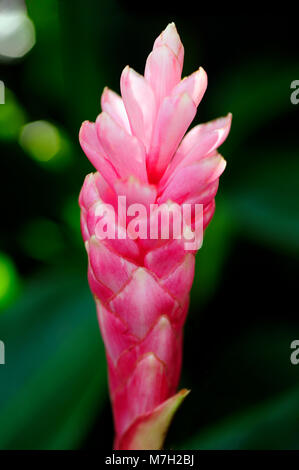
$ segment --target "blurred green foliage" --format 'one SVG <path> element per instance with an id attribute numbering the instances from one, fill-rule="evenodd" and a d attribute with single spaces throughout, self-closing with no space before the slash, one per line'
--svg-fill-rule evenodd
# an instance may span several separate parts
<path id="1" fill-rule="evenodd" d="M 21 127 L 25 121 L 25 113 L 22 107 L 18 103 L 14 95 L 10 90 L 6 88 L 5 91 L 5 105 L 0 106 L 0 136 L 1 140 L 16 140 L 19 135 Z"/>
<path id="2" fill-rule="evenodd" d="M 103 347 L 99 341 L 99 333 L 96 317 L 93 313 L 93 304 L 86 282 L 71 272 L 60 272 L 33 280 L 29 283 L 20 303 L 4 314 L 1 318 L 1 336 L 6 346 L 6 365 L 1 368 L 1 392 L 0 413 L 1 419 L 0 436 L 1 448 L 10 449 L 29 449 L 33 447 L 37 449 L 63 449 L 75 446 L 80 441 L 94 414 L 105 403 L 106 375 Z"/>
<path id="3" fill-rule="evenodd" d="M 85 175 L 93 169 L 78 146 L 78 130 L 83 119 L 94 120 L 100 109 L 100 95 L 105 84 L 119 92 L 119 76 L 127 62 L 140 72 L 154 39 L 170 20 L 176 22 L 186 50 L 185 75 L 202 64 L 209 74 L 208 91 L 200 107 L 196 123 L 206 121 L 231 111 L 233 115 L 232 131 L 221 151 L 229 163 L 220 184 L 215 217 L 206 231 L 204 244 L 198 255 L 189 316 L 186 327 L 185 356 L 181 385 L 191 388 L 192 392 L 177 415 L 167 440 L 167 446 L 174 448 L 233 449 L 262 448 L 299 448 L 299 377 L 296 367 L 289 364 L 290 344 L 299 334 L 297 299 L 299 237 L 299 208 L 298 109 L 290 101 L 290 83 L 299 77 L 295 33 L 280 34 L 290 26 L 285 18 L 269 17 L 266 24 L 260 17 L 187 15 L 181 12 L 171 17 L 162 11 L 159 15 L 134 11 L 121 2 L 88 0 L 84 3 L 53 0 L 30 0 L 25 3 L 36 30 L 36 45 L 22 60 L 0 63 L 0 78 L 6 84 L 6 105 L 0 105 L 1 190 L 2 212 L 0 242 L 0 338 L 6 346 L 6 364 L 0 367 L 0 449 L 108 448 L 112 446 L 112 421 L 107 389 L 105 356 L 97 324 L 95 307 L 86 282 L 86 258 L 79 231 L 78 194 Z"/>

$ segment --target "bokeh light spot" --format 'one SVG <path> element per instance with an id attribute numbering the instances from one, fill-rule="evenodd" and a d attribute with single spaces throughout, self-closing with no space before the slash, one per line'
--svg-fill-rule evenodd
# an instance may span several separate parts
<path id="1" fill-rule="evenodd" d="M 35 43 L 35 28 L 33 23 L 27 15 L 26 9 L 20 2 L 20 5 L 16 7 L 11 7 L 7 6 L 0 11 L 0 55 L 2 60 L 9 59 L 14 59 L 22 57 L 31 50 Z"/>
<path id="2" fill-rule="evenodd" d="M 0 253 L 0 310 L 2 310 L 8 306 L 16 297 L 19 290 L 20 285 L 20 281 L 15 267 L 13 262 L 8 256 L 3 253 Z"/>
<path id="3" fill-rule="evenodd" d="M 70 161 L 70 145 L 67 139 L 62 132 L 59 131 L 58 128 L 48 121 L 41 120 L 26 124 L 23 127 L 20 134 L 19 142 L 21 146 L 28 155 L 39 163 L 48 165 L 48 167 L 55 169 L 64 168 Z"/>
<path id="4" fill-rule="evenodd" d="M 25 125 L 21 131 L 20 140 L 21 146 L 35 159 L 42 162 L 46 162 L 53 158 L 60 150 L 60 138 L 58 130 L 51 123 L 44 121 L 37 121 Z"/>

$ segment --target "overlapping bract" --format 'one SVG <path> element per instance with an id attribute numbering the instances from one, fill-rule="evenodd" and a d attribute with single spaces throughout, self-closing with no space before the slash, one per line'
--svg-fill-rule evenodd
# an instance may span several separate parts
<path id="1" fill-rule="evenodd" d="M 203 227 L 207 226 L 213 215 L 219 178 L 225 167 L 225 161 L 217 150 L 229 134 L 231 115 L 197 126 L 184 136 L 196 113 L 207 86 L 207 75 L 201 68 L 181 81 L 184 49 L 173 22 L 162 33 L 156 40 L 146 63 L 144 77 L 127 66 L 120 77 L 121 97 L 106 87 L 101 101 L 102 111 L 95 123 L 83 122 L 80 132 L 81 147 L 98 172 L 86 177 L 80 196 L 82 234 L 85 242 L 89 260 L 88 277 L 91 290 L 96 300 L 99 322 L 106 349 L 109 372 L 110 395 L 113 407 L 117 449 L 154 448 L 162 445 L 165 432 L 172 415 L 184 392 L 174 395 L 178 384 L 182 358 L 182 330 L 188 309 L 189 295 L 194 273 L 194 251 L 185 250 L 184 240 L 113 238 L 101 239 L 97 234 L 99 218 L 98 209 L 100 205 L 112 205 L 117 212 L 117 196 L 126 196 L 128 204 L 141 203 L 147 208 L 154 203 L 161 205 L 170 201 L 180 204 L 203 204 Z M 127 226 L 118 226 L 119 231 L 125 234 Z M 118 224 L 112 217 L 111 224 Z"/>

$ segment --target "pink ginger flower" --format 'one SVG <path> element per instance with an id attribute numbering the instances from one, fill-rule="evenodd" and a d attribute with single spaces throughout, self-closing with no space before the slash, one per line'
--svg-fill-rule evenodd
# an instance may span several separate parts
<path id="1" fill-rule="evenodd" d="M 195 249 L 186 249 L 184 237 L 174 238 L 129 237 L 125 234 L 133 214 L 125 222 L 117 220 L 109 208 L 118 209 L 118 196 L 125 196 L 127 204 L 141 203 L 148 211 L 151 204 L 176 203 L 180 209 L 185 203 L 202 205 L 201 221 L 204 230 L 212 218 L 215 208 L 215 198 L 220 176 L 224 170 L 226 162 L 217 150 L 229 133 L 232 115 L 195 127 L 184 136 L 194 117 L 207 86 L 207 76 L 202 67 L 181 81 L 184 53 L 184 49 L 173 22 L 158 37 L 146 62 L 144 77 L 127 66 L 122 72 L 120 84 L 122 97 L 105 87 L 101 100 L 102 110 L 94 123 L 84 121 L 79 136 L 82 149 L 98 172 L 87 175 L 80 194 L 81 227 L 88 255 L 88 281 L 96 303 L 99 323 L 106 350 L 108 366 L 110 395 L 113 409 L 115 430 L 114 449 L 158 449 L 162 447 L 166 432 L 175 411 L 188 392 L 183 390 L 176 394 L 182 361 L 182 341 L 183 327 L 188 309 L 189 295 L 194 275 Z M 103 238 L 99 224 L 103 219 L 103 209 L 107 208 L 104 219 L 123 236 Z M 196 224 L 194 212 L 188 227 L 194 231 Z M 150 216 L 146 221 L 148 227 L 151 220 Z"/>

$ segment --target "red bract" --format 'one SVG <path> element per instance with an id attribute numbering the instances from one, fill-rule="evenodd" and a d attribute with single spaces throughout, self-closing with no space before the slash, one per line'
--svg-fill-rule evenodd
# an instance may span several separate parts
<path id="1" fill-rule="evenodd" d="M 80 194 L 81 224 L 89 260 L 88 273 L 89 284 L 96 301 L 99 323 L 106 349 L 109 373 L 110 393 L 114 416 L 116 449 L 156 449 L 161 447 L 169 424 L 174 412 L 186 394 L 185 389 L 175 395 L 179 379 L 182 359 L 182 331 L 188 308 L 190 289 L 193 281 L 195 249 L 186 246 L 186 232 L 194 233 L 197 222 L 201 222 L 204 230 L 212 218 L 215 207 L 214 199 L 218 188 L 219 177 L 225 168 L 225 161 L 217 151 L 230 131 L 231 115 L 194 128 L 184 137 L 207 87 L 206 72 L 201 68 L 181 81 L 184 50 L 173 22 L 158 37 L 147 60 L 144 77 L 127 66 L 121 76 L 121 97 L 106 88 L 102 96 L 102 111 L 95 123 L 83 122 L 80 132 L 80 143 L 85 153 L 98 172 L 87 176 Z M 193 210 L 190 220 L 185 223 L 182 238 L 159 236 L 155 238 L 150 237 L 150 228 L 155 212 L 149 212 L 152 204 L 164 211 L 173 203 L 177 204 L 171 220 L 178 220 L 185 205 L 201 205 L 200 221 Z M 126 205 L 139 204 L 145 208 L 138 220 L 140 226 L 146 227 L 146 236 L 141 236 L 136 226 L 132 237 L 132 213 L 124 220 L 119 219 L 119 196 L 126 197 Z M 103 237 L 103 222 L 110 227 L 110 236 Z"/>

